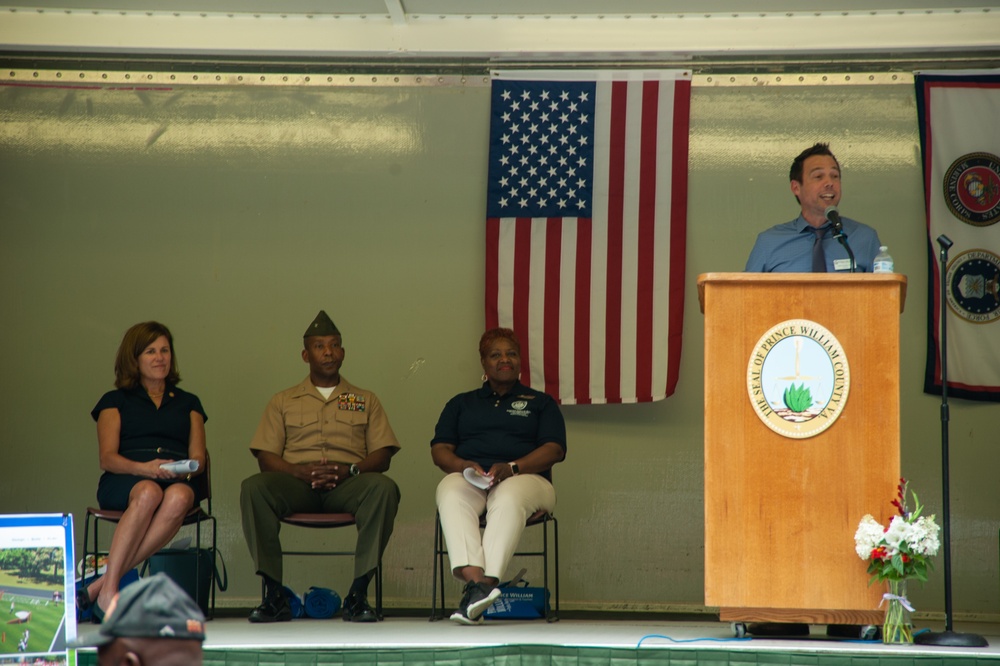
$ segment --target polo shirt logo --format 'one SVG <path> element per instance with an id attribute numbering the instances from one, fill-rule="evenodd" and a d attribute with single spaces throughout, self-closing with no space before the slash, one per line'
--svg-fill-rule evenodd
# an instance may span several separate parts
<path id="1" fill-rule="evenodd" d="M 527 408 L 529 404 L 527 400 L 513 400 L 508 410 L 507 408 L 507 413 L 513 416 L 528 417 L 532 414 Z"/>

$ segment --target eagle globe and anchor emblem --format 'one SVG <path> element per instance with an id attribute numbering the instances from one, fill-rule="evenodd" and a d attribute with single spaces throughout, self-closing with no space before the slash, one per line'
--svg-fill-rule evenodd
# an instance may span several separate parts
<path id="1" fill-rule="evenodd" d="M 747 370 L 747 387 L 750 400 L 756 414 L 767 427 L 785 437 L 801 439 L 815 436 L 832 426 L 844 408 L 850 388 L 850 372 L 847 357 L 837 338 L 825 327 L 811 320 L 794 319 L 779 323 L 763 334 L 752 351 Z"/>
<path id="2" fill-rule="evenodd" d="M 953 258 L 948 264 L 946 276 L 948 306 L 954 315 L 970 324 L 989 324 L 1000 320 L 1000 255 L 992 247 L 970 247 Z M 985 228 L 1000 222 L 1000 157 L 987 152 L 974 152 L 962 156 L 953 162 L 946 172 L 943 181 L 945 200 L 953 216 L 970 227 Z"/>

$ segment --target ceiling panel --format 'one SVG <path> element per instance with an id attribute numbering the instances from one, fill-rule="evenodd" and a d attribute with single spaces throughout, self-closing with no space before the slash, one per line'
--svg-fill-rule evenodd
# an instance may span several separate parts
<path id="1" fill-rule="evenodd" d="M 613 0 L 157 0 L 36 0 L 15 5 L 0 5 L 0 52 L 5 54 L 52 53 L 343 59 L 377 61 L 430 59 L 493 62 L 675 63 L 717 61 L 810 60 L 816 62 L 874 58 L 919 61 L 1000 64 L 1000 0 L 833 0 Z"/>
<path id="2" fill-rule="evenodd" d="M 507 17 L 530 16 L 625 16 L 719 15 L 802 14 L 853 12 L 904 12 L 934 10 L 973 12 L 1000 7 L 1000 0 L 973 0 L 969 2 L 941 0 L 826 0 L 822 2 L 801 0 L 630 0 L 428 0 L 204 0 L 33 0 L 29 2 L 6 5 L 2 8 L 47 9 L 79 11 L 174 12 L 255 14 L 388 16 L 395 4 L 407 16 L 488 16 Z"/>

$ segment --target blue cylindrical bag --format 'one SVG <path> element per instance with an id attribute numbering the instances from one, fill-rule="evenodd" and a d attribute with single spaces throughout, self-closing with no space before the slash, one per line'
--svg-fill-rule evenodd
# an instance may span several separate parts
<path id="1" fill-rule="evenodd" d="M 294 618 L 301 618 L 305 616 L 305 612 L 302 600 L 290 587 L 284 585 L 283 591 L 290 605 L 292 616 Z"/>
<path id="2" fill-rule="evenodd" d="M 341 607 L 341 598 L 336 592 L 328 588 L 316 587 L 310 587 L 304 596 L 304 604 L 305 613 L 308 617 L 318 619 L 327 619 L 333 617 Z"/>

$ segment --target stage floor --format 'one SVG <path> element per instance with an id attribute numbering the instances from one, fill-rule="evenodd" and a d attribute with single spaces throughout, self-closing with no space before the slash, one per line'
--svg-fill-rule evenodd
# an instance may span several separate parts
<path id="1" fill-rule="evenodd" d="M 753 637 L 736 639 L 729 623 L 714 621 L 711 616 L 679 619 L 632 615 L 563 616 L 559 622 L 532 621 L 491 621 L 479 626 L 459 626 L 447 620 L 429 623 L 425 614 L 393 615 L 376 624 L 347 624 L 338 617 L 327 620 L 300 619 L 287 623 L 251 625 L 242 614 L 218 616 L 206 624 L 204 666 L 352 666 L 373 664 L 399 666 L 677 666 L 983 666 L 1000 665 L 1000 624 L 955 623 L 954 631 L 981 636 L 990 644 L 985 647 L 888 646 L 880 642 L 827 638 L 825 626 L 810 626 L 810 635 L 795 638 Z M 93 649 L 78 650 L 78 666 L 96 666 L 96 655 Z M 942 632 L 944 623 L 918 623 L 918 627 Z"/>
<path id="2" fill-rule="evenodd" d="M 827 638 L 825 626 L 810 626 L 810 637 L 790 638 L 754 637 L 736 639 L 729 623 L 714 621 L 666 621 L 654 619 L 569 619 L 564 617 L 559 622 L 499 620 L 476 626 L 457 625 L 447 620 L 432 622 L 418 616 L 390 617 L 377 624 L 356 624 L 343 622 L 339 617 L 327 620 L 299 619 L 286 623 L 255 625 L 240 617 L 217 617 L 206 624 L 205 650 L 381 650 L 482 648 L 492 646 L 534 645 L 598 648 L 657 650 L 680 648 L 703 650 L 791 652 L 798 653 L 858 653 L 873 657 L 903 654 L 909 657 L 927 656 L 1000 659 L 1000 625 L 955 622 L 954 631 L 977 634 L 990 642 L 988 647 L 976 648 L 921 646 L 888 646 L 878 642 Z M 941 632 L 943 625 L 931 622 L 917 626 Z"/>

